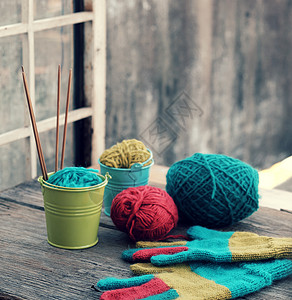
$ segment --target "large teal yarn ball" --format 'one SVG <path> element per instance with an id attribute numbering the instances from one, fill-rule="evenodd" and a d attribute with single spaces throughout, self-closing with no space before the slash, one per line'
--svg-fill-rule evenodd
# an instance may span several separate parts
<path id="1" fill-rule="evenodd" d="M 167 193 L 172 197 L 177 206 L 179 214 L 180 221 L 195 225 L 199 225 L 211 228 L 216 228 L 227 226 L 235 223 L 249 216 L 258 209 L 258 187 L 259 179 L 258 172 L 249 165 L 237 159 L 225 155 L 217 154 L 207 154 L 195 153 L 193 156 L 177 162 L 172 165 L 169 170 L 166 177 L 167 182 L 166 189 Z"/>

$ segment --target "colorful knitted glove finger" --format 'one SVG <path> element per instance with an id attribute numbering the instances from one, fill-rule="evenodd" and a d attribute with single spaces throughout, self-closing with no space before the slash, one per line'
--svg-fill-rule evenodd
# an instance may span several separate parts
<path id="1" fill-rule="evenodd" d="M 188 264 L 180 264 L 167 267 L 156 267 L 149 263 L 144 263 L 136 264 L 131 266 L 132 271 L 136 274 L 148 274 L 128 279 L 107 278 L 100 280 L 97 284 L 98 289 L 107 291 L 103 293 L 100 299 L 123 299 L 127 300 L 136 299 L 146 299 L 150 300 L 163 299 L 231 299 L 257 291 L 266 286 L 271 285 L 273 281 L 289 276 L 292 272 L 292 262 L 289 260 L 271 260 L 267 261 L 239 263 L 212 263 L 196 262 Z"/>
<path id="2" fill-rule="evenodd" d="M 275 258 L 292 258 L 292 238 L 274 238 L 263 236 L 248 232 L 220 232 L 215 230 L 211 230 L 200 226 L 195 226 L 190 228 L 187 232 L 192 241 L 183 241 L 170 243 L 160 242 L 138 242 L 136 247 L 144 247 L 142 248 L 130 249 L 123 252 L 122 259 L 132 262 L 150 262 L 158 266 L 194 261 L 234 262 L 237 261 L 251 261 Z"/>

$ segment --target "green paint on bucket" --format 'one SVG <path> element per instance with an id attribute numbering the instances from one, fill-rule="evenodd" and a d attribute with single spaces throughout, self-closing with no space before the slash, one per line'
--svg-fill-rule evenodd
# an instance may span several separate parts
<path id="1" fill-rule="evenodd" d="M 109 174 L 111 177 L 105 189 L 103 200 L 104 204 L 104 213 L 108 216 L 110 216 L 110 213 L 112 201 L 116 195 L 125 189 L 132 187 L 136 187 L 140 186 L 147 185 L 149 180 L 150 167 L 154 164 L 153 155 L 151 151 L 147 149 L 150 153 L 150 157 L 145 162 L 141 163 L 135 163 L 132 167 L 128 169 L 122 168 L 117 168 L 109 167 L 103 164 L 98 160 L 100 167 L 100 171 L 102 175 Z M 151 164 L 144 166 L 151 160 L 152 160 Z"/>
<path id="2" fill-rule="evenodd" d="M 104 189 L 108 182 L 108 175 L 105 174 L 105 176 L 98 174 L 103 181 L 98 185 L 81 188 L 73 188 L 61 187 L 50 184 L 43 180 L 42 175 L 37 179 L 41 185 L 44 201 L 47 231 L 48 243 L 56 247 L 67 249 L 82 249 L 94 246 L 98 241 L 98 232 L 101 212 L 103 201 Z M 54 173 L 50 173 L 49 176 L 53 174 Z"/>

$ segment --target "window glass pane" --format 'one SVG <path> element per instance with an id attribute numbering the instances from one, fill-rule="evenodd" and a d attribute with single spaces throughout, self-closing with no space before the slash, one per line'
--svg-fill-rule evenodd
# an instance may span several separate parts
<path id="1" fill-rule="evenodd" d="M 56 133 L 55 129 L 49 131 L 41 133 L 40 138 L 43 151 L 47 169 L 48 172 L 53 172 L 55 167 L 55 157 Z M 73 140 L 73 124 L 68 124 L 67 128 L 66 141 L 64 160 L 64 167 L 73 166 L 74 153 Z M 60 126 L 59 141 L 59 149 L 58 162 L 58 166 L 60 166 L 61 153 L 63 137 L 63 132 L 64 126 Z M 38 162 L 38 174 L 41 175 L 41 170 Z"/>
<path id="2" fill-rule="evenodd" d="M 1 0 L 0 3 L 1 18 L 0 19 L 0 26 L 13 24 L 16 23 L 20 23 L 21 21 L 21 0 Z"/>
<path id="3" fill-rule="evenodd" d="M 0 134 L 24 126 L 25 107 L 25 99 L 21 76 L 22 54 L 22 39 L 18 36 L 0 38 Z"/>
<path id="4" fill-rule="evenodd" d="M 34 15 L 35 19 L 47 18 L 52 17 L 68 14 L 73 12 L 73 1 L 71 0 L 38 0 L 36 1 L 35 2 L 35 8 Z"/>
<path id="5" fill-rule="evenodd" d="M 59 28 L 35 33 L 35 85 L 36 93 L 35 97 L 36 105 L 36 119 L 39 121 L 56 115 L 57 87 L 57 77 L 58 65 L 61 64 L 62 72 L 60 114 L 65 112 L 69 70 L 71 67 L 73 70 L 73 75 L 74 77 L 73 60 L 73 50 L 72 25 Z M 70 103 L 70 110 L 73 102 L 73 79 L 72 79 Z"/>
<path id="6" fill-rule="evenodd" d="M 26 174 L 29 174 L 30 170 L 28 169 L 29 167 L 26 162 L 26 153 L 29 152 L 24 150 L 28 148 L 28 139 L 25 139 L 14 142 L 8 144 L 0 146 L 0 158 L 1 156 L 0 165 L 0 190 L 14 186 L 26 180 Z M 20 151 L 21 148 L 24 151 Z"/>

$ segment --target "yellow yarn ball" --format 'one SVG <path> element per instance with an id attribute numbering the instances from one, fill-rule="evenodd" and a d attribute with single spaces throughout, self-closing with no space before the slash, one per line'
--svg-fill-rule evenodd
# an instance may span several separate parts
<path id="1" fill-rule="evenodd" d="M 135 139 L 128 140 L 124 140 L 120 143 L 115 144 L 110 148 L 105 150 L 100 157 L 100 162 L 105 165 L 110 167 L 117 168 L 131 168 L 132 165 L 136 163 L 142 163 L 146 161 L 146 160 L 150 158 L 150 154 L 143 142 L 139 141 Z M 151 164 L 151 160 L 144 166 Z"/>

